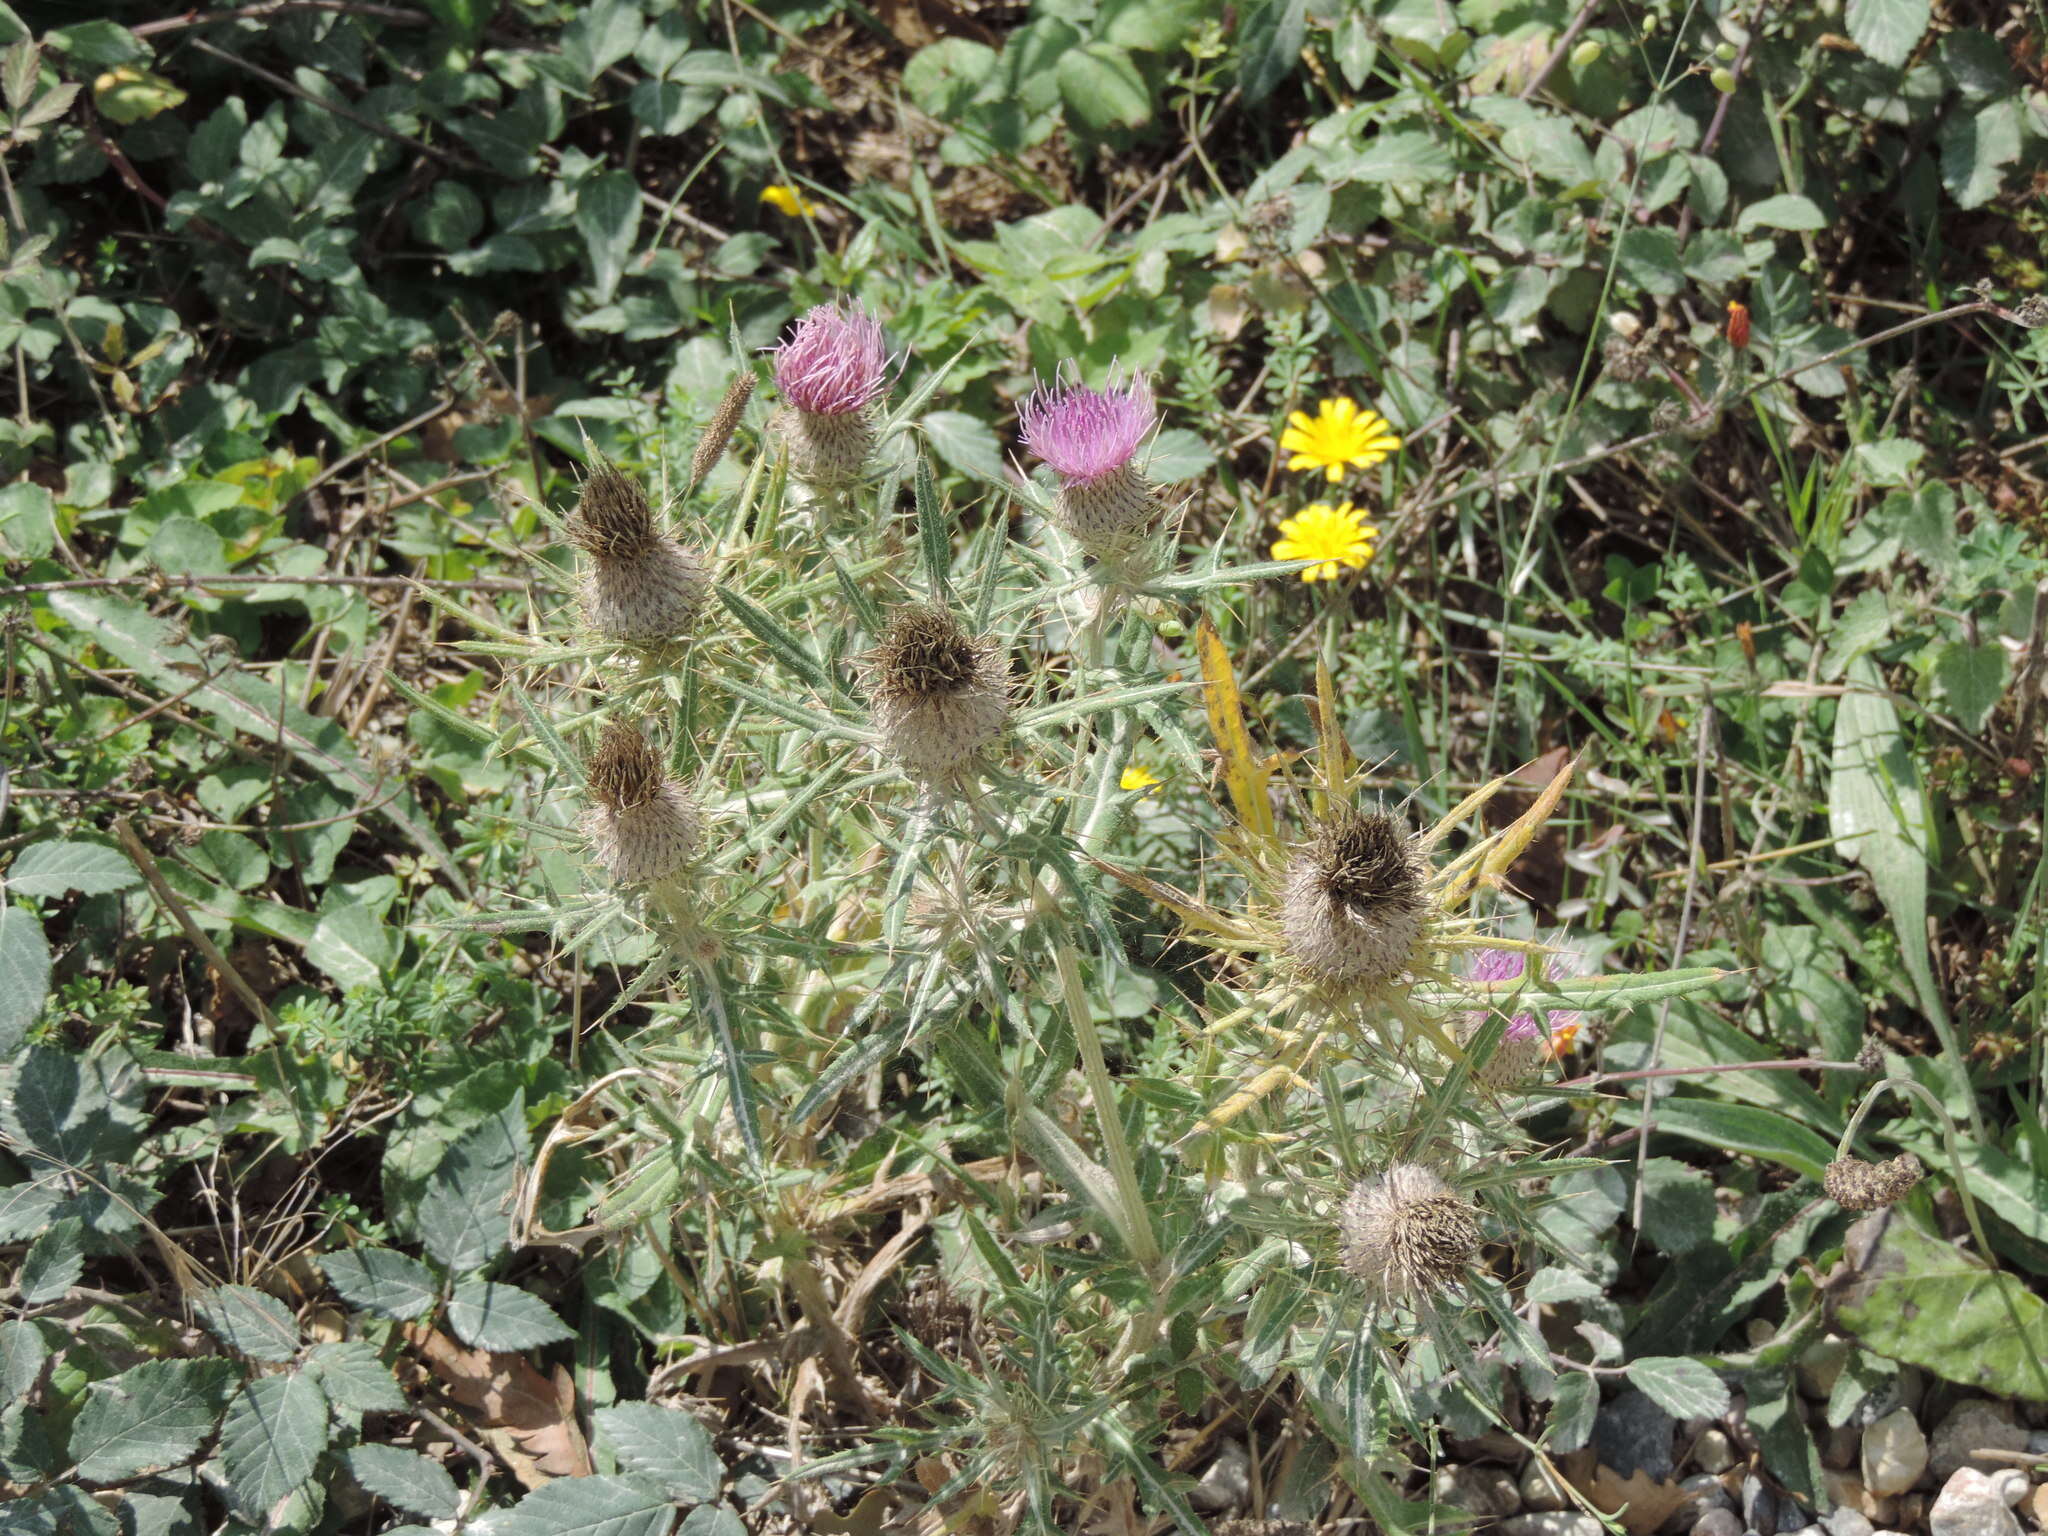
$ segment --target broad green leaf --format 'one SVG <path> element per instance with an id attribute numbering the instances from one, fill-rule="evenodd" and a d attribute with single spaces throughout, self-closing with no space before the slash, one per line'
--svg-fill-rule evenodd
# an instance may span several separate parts
<path id="1" fill-rule="evenodd" d="M 2004 647 L 1998 644 L 1973 644 L 1962 639 L 1942 645 L 1934 656 L 1933 677 L 1936 692 L 1944 699 L 1966 732 L 1981 732 L 2003 695 L 2009 679 L 2009 660 Z"/>
<path id="2" fill-rule="evenodd" d="M 1306 38 L 1307 0 L 1254 0 L 1239 13 L 1237 35 L 1240 51 L 1239 82 L 1248 105 L 1260 102 L 1300 67 L 1300 57 Z"/>
<path id="3" fill-rule="evenodd" d="M 587 180 L 577 193 L 575 224 L 584 241 L 593 276 L 594 297 L 599 304 L 608 303 L 615 294 L 638 233 L 640 218 L 640 192 L 632 176 L 624 171 L 610 171 Z"/>
<path id="4" fill-rule="evenodd" d="M 920 109 L 943 120 L 954 121 L 992 79 L 998 65 L 998 53 L 984 44 L 957 37 L 944 39 L 920 49 L 903 67 L 901 78 L 903 87 Z"/>
<path id="5" fill-rule="evenodd" d="M 371 1248 L 345 1251 L 323 1257 L 320 1263 L 330 1283 L 348 1302 L 378 1315 L 400 1321 L 415 1320 L 436 1302 L 439 1292 L 434 1276 L 421 1262 L 392 1250 Z"/>
<path id="6" fill-rule="evenodd" d="M 138 1147 L 148 1119 L 142 1108 L 142 1080 L 130 1059 L 111 1053 L 89 1058 L 34 1045 L 18 1059 L 0 1093 L 0 1126 L 18 1145 L 15 1153 L 30 1152 L 32 1166 L 82 1169 L 127 1162 Z"/>
<path id="7" fill-rule="evenodd" d="M 6 888 L 13 894 L 57 898 L 73 892 L 88 896 L 117 892 L 140 884 L 141 877 L 123 853 L 102 844 L 51 838 L 31 845 L 20 853 L 5 875 Z"/>
<path id="8" fill-rule="evenodd" d="M 386 924 L 372 907 L 364 903 L 348 903 L 322 914 L 305 948 L 306 958 L 345 990 L 369 988 L 381 989 L 400 953 L 400 933 Z"/>
<path id="9" fill-rule="evenodd" d="M 22 559 L 40 559 L 48 557 L 56 545 L 56 502 L 49 489 L 23 480 L 0 489 L 0 554 Z"/>
<path id="10" fill-rule="evenodd" d="M 353 1412 L 403 1412 L 407 1403 L 393 1374 L 378 1353 L 377 1348 L 364 1340 L 341 1340 L 319 1344 L 306 1354 L 305 1367 L 335 1408 Z"/>
<path id="11" fill-rule="evenodd" d="M 1150 91 L 1142 74 L 1125 50 L 1106 43 L 1092 42 L 1063 55 L 1057 68 L 1057 82 L 1069 118 L 1094 134 L 1141 128 L 1152 116 Z"/>
<path id="12" fill-rule="evenodd" d="M 601 1475 L 558 1479 L 528 1494 L 515 1508 L 493 1520 L 493 1536 L 666 1536 L 676 1519 L 676 1507 L 662 1487 L 639 1478 Z"/>
<path id="13" fill-rule="evenodd" d="M 1817 231 L 1827 228 L 1827 220 L 1817 205 L 1808 198 L 1795 194 L 1780 194 L 1762 200 L 1745 208 L 1737 223 L 1738 232 L 1745 233 L 1761 227 L 1797 231 Z"/>
<path id="14" fill-rule="evenodd" d="M 2048 1402 L 2048 1307 L 2015 1276 L 1985 1268 L 1981 1261 L 1894 1214 L 1860 1271 L 1838 1294 L 1833 1316 L 1837 1324 L 1874 1353 L 1920 1367 L 1953 1383 L 1978 1391 Z"/>
<path id="15" fill-rule="evenodd" d="M 1677 1096 L 1657 1102 L 1653 1126 L 1659 1134 L 1677 1135 L 1721 1150 L 1747 1153 L 1773 1161 L 1817 1180 L 1834 1156 L 1833 1147 L 1812 1130 L 1774 1111 L 1746 1104 L 1730 1104 L 1702 1098 Z M 1640 1105 L 1633 1103 L 1616 1111 L 1625 1123 L 1638 1123 L 1641 1117 Z"/>
<path id="16" fill-rule="evenodd" d="M 451 1476 L 439 1463 L 415 1451 L 389 1445 L 365 1444 L 352 1447 L 345 1456 L 351 1474 L 363 1489 L 399 1509 L 428 1519 L 447 1520 L 460 1510 L 460 1494 Z"/>
<path id="17" fill-rule="evenodd" d="M 1600 1401 L 1597 1382 L 1593 1376 L 1570 1370 L 1561 1377 L 1550 1414 L 1548 1448 L 1552 1455 L 1562 1455 L 1578 1450 L 1589 1441 Z"/>
<path id="18" fill-rule="evenodd" d="M 1851 38 L 1866 55 L 1877 62 L 1895 69 L 1905 65 L 1929 27 L 1932 17 L 1930 0 L 1848 0 L 1845 20 Z"/>
<path id="19" fill-rule="evenodd" d="M 1677 1258 L 1713 1239 L 1716 1208 L 1712 1179 L 1703 1171 L 1669 1158 L 1652 1158 L 1644 1166 L 1643 1234 L 1660 1252 Z"/>
<path id="20" fill-rule="evenodd" d="M 83 1223 L 78 1217 L 66 1217 L 51 1224 L 37 1236 L 24 1256 L 16 1281 L 21 1300 L 28 1305 L 50 1304 L 63 1299 L 82 1274 L 84 1260 Z"/>
<path id="21" fill-rule="evenodd" d="M 97 1484 L 123 1481 L 178 1465 L 192 1456 L 211 1433 L 238 1373 L 230 1360 L 214 1359 L 151 1361 L 91 1384 L 72 1428 L 69 1448 L 80 1478 Z"/>
<path id="22" fill-rule="evenodd" d="M 541 1299 L 513 1285 L 469 1279 L 456 1285 L 446 1312 L 451 1331 L 465 1343 L 477 1348 L 505 1352 L 518 1351 L 569 1338 L 575 1335 Z"/>
<path id="23" fill-rule="evenodd" d="M 226 565 L 226 544 L 217 531 L 198 520 L 183 516 L 173 516 L 164 520 L 152 535 L 143 553 L 149 563 L 171 575 L 204 575 L 221 573 Z"/>
<path id="24" fill-rule="evenodd" d="M 664 1405 L 640 1401 L 598 1409 L 593 1416 L 599 1441 L 615 1455 L 621 1470 L 660 1482 L 671 1498 L 684 1503 L 708 1503 L 718 1498 L 725 1473 L 709 1435 L 688 1412 Z"/>
<path id="25" fill-rule="evenodd" d="M 12 1056 L 41 1012 L 49 987 L 51 958 L 40 922 L 31 912 L 5 903 L 0 897 L 0 1059 Z"/>
<path id="26" fill-rule="evenodd" d="M 512 1131 L 513 1123 L 523 1124 L 523 1101 L 517 1101 L 508 1111 L 477 1125 L 453 1143 L 428 1179 L 417 1210 L 420 1234 L 428 1253 L 456 1274 L 478 1269 L 509 1243 L 511 1206 L 525 1142 Z"/>
<path id="27" fill-rule="evenodd" d="M 1629 1381 L 1675 1418 L 1717 1418 L 1727 1411 L 1731 1399 L 1727 1387 L 1713 1370 L 1698 1361 L 1683 1357 L 1647 1357 L 1630 1362 L 1626 1368 Z"/>
<path id="28" fill-rule="evenodd" d="M 299 1338 L 297 1323 L 290 1311 L 277 1299 L 247 1286 L 225 1285 L 195 1295 L 194 1306 L 208 1331 L 229 1347 L 251 1358 L 277 1364 L 291 1361 L 297 1354 Z"/>
<path id="29" fill-rule="evenodd" d="M 235 1497 L 252 1513 L 267 1515 L 307 1482 L 329 1440 L 328 1404 L 319 1386 L 305 1373 L 262 1377 L 248 1383 L 231 1402 L 220 1438 L 220 1454 Z"/>
<path id="30" fill-rule="evenodd" d="M 737 1514 L 723 1504 L 707 1504 L 690 1511 L 677 1531 L 676 1536 L 747 1536 L 747 1527 Z"/>
<path id="31" fill-rule="evenodd" d="M 39 1377 L 51 1350 L 41 1328 L 34 1322 L 22 1320 L 0 1321 L 0 1401 L 16 1401 L 26 1398 Z"/>

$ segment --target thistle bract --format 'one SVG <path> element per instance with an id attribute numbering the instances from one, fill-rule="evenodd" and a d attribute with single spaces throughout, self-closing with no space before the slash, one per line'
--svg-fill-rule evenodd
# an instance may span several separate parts
<path id="1" fill-rule="evenodd" d="M 800 478 L 820 488 L 838 488 L 859 477 L 874 446 L 874 429 L 868 410 L 888 389 L 886 345 L 880 323 L 855 304 L 845 307 L 835 304 L 814 306 L 775 350 L 773 369 L 783 403 L 770 422 L 789 449 L 792 471 Z"/>
<path id="2" fill-rule="evenodd" d="M 1378 1300 L 1416 1302 L 1441 1294 L 1457 1282 L 1482 1245 L 1476 1211 L 1433 1171 L 1417 1164 L 1395 1163 L 1378 1175 L 1360 1180 L 1347 1195 L 1339 1216 L 1341 1262 Z"/>
<path id="3" fill-rule="evenodd" d="M 585 483 L 581 497 L 566 526 L 567 537 L 591 558 L 581 584 L 581 609 L 590 628 L 605 639 L 632 644 L 654 644 L 680 637 L 690 629 L 707 597 L 710 580 L 697 555 L 663 533 L 641 488 L 609 462 L 601 461 Z"/>
<path id="4" fill-rule="evenodd" d="M 679 873 L 702 846 L 701 818 L 683 786 L 668 775 L 663 761 L 637 728 L 615 722 L 607 725 L 586 766 L 586 784 L 594 804 L 583 822 L 596 862 L 617 884 L 630 885 L 668 880 Z"/>
<path id="5" fill-rule="evenodd" d="M 899 611 L 866 661 L 875 724 L 885 754 L 916 778 L 941 778 L 959 771 L 997 738 L 1008 718 L 1010 704 L 1008 669 L 996 643 L 967 633 L 947 609 L 921 605 Z"/>
<path id="6" fill-rule="evenodd" d="M 1428 924 L 1424 865 L 1405 829 L 1391 816 L 1343 811 L 1325 821 L 1296 856 L 1289 870 L 1281 911 L 1281 928 L 1289 955 L 1312 980 L 1326 984 L 1370 984 L 1394 979 L 1410 967 Z"/>

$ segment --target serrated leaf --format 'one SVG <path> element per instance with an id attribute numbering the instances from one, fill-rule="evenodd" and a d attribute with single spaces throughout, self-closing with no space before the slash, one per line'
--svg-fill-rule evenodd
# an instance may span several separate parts
<path id="1" fill-rule="evenodd" d="M 401 948 L 401 934 L 385 923 L 373 908 L 363 903 L 348 903 L 322 914 L 305 947 L 305 957 L 345 991 L 361 987 L 381 987 Z"/>
<path id="2" fill-rule="evenodd" d="M 355 1249 L 325 1256 L 319 1261 L 330 1283 L 348 1302 L 384 1317 L 400 1321 L 412 1321 L 434 1304 L 440 1292 L 432 1272 L 417 1260 L 389 1249 Z"/>
<path id="3" fill-rule="evenodd" d="M 469 1279 L 456 1285 L 447 1309 L 448 1326 L 457 1337 L 471 1346 L 496 1352 L 521 1350 L 574 1337 L 574 1332 L 539 1298 L 513 1285 Z"/>
<path id="4" fill-rule="evenodd" d="M 50 1353 L 48 1343 L 37 1323 L 23 1320 L 0 1321 L 0 1401 L 12 1402 L 25 1398 L 34 1386 Z"/>
<path id="5" fill-rule="evenodd" d="M 718 1498 L 725 1472 L 709 1435 L 687 1411 L 641 1401 L 598 1409 L 593 1416 L 599 1440 L 612 1451 L 623 1471 L 646 1476 L 660 1483 L 672 1499 L 687 1503 L 707 1503 Z"/>
<path id="6" fill-rule="evenodd" d="M 747 1536 L 747 1529 L 743 1521 L 730 1509 L 721 1505 L 705 1505 L 691 1511 L 685 1518 L 675 1536 Z"/>
<path id="7" fill-rule="evenodd" d="M 609 302 L 615 294 L 636 237 L 640 220 L 639 188 L 631 175 L 624 171 L 610 171 L 586 181 L 576 195 L 575 226 L 583 238 L 593 274 L 594 299 L 599 305 Z"/>
<path id="8" fill-rule="evenodd" d="M 675 1521 L 676 1509 L 662 1488 L 639 1478 L 600 1475 L 556 1480 L 528 1494 L 516 1507 L 493 1521 L 493 1536 L 665 1536 Z"/>
<path id="9" fill-rule="evenodd" d="M 1893 68 L 1904 66 L 1927 31 L 1932 19 L 1930 0 L 1848 0 L 1845 18 L 1850 37 L 1869 58 Z"/>
<path id="10" fill-rule="evenodd" d="M 17 1283 L 23 1303 L 41 1305 L 60 1301 L 78 1281 L 83 1271 L 84 1255 L 83 1239 L 84 1223 L 76 1217 L 66 1217 L 51 1224 L 30 1245 L 17 1276 Z"/>
<path id="11" fill-rule="evenodd" d="M 1972 733 L 1981 731 L 2002 698 L 2010 676 L 2006 650 L 1999 644 L 1974 644 L 1960 640 L 1942 645 L 1934 657 L 1933 676 L 1936 691 L 1946 701 L 1965 730 Z"/>
<path id="12" fill-rule="evenodd" d="M 218 1422 L 229 1388 L 239 1374 L 231 1361 L 216 1359 L 151 1361 L 90 1385 L 71 1431 L 70 1452 L 82 1480 L 99 1483 L 122 1481 L 177 1465 L 194 1455 Z"/>
<path id="13" fill-rule="evenodd" d="M 30 1154 L 30 1166 L 81 1169 L 127 1162 L 138 1147 L 148 1119 L 141 1109 L 141 1077 L 132 1062 L 116 1053 L 86 1058 L 36 1045 L 20 1057 L 0 1098 L 0 1127 Z"/>
<path id="14" fill-rule="evenodd" d="M 334 1407 L 358 1414 L 366 1412 L 402 1412 L 408 1403 L 394 1377 L 374 1346 L 362 1340 L 341 1340 L 320 1344 L 309 1352 L 304 1364 Z"/>
<path id="15" fill-rule="evenodd" d="M 41 1013 L 49 988 L 51 957 L 40 922 L 31 912 L 0 902 L 0 1057 L 11 1056 L 20 1046 L 29 1028 Z"/>
<path id="16" fill-rule="evenodd" d="M 1591 1375 L 1573 1371 L 1565 1374 L 1560 1380 L 1552 1405 L 1549 1426 L 1548 1447 L 1552 1456 L 1567 1454 L 1583 1447 L 1590 1438 L 1600 1399 L 1596 1379 Z"/>
<path id="17" fill-rule="evenodd" d="M 429 1254 L 456 1273 L 475 1270 L 508 1246 L 511 1202 L 524 1149 L 523 1136 L 514 1136 L 513 1123 L 523 1124 L 523 1101 L 517 1099 L 509 1109 L 471 1129 L 453 1143 L 429 1179 L 420 1200 L 417 1217 L 421 1238 Z"/>
<path id="18" fill-rule="evenodd" d="M 460 1510 L 460 1494 L 451 1476 L 440 1464 L 414 1451 L 387 1445 L 365 1444 L 350 1448 L 346 1459 L 352 1476 L 363 1489 L 399 1509 L 431 1519 L 450 1519 Z"/>
<path id="19" fill-rule="evenodd" d="M 19 854 L 5 876 L 10 893 L 38 897 L 60 897 L 72 892 L 90 896 L 122 891 L 140 883 L 141 877 L 127 858 L 116 849 L 88 842 L 52 839 L 30 845 Z"/>
<path id="20" fill-rule="evenodd" d="M 231 1402 L 220 1438 L 220 1454 L 232 1491 L 248 1512 L 264 1518 L 308 1481 L 329 1439 L 328 1403 L 318 1384 L 305 1373 L 259 1378 L 245 1385 Z"/>
<path id="21" fill-rule="evenodd" d="M 1675 1418 L 1717 1418 L 1726 1412 L 1731 1401 L 1728 1388 L 1712 1369 L 1698 1361 L 1682 1356 L 1640 1358 L 1625 1367 L 1630 1381 Z"/>
<path id="22" fill-rule="evenodd" d="M 296 1356 L 298 1345 L 298 1326 L 291 1312 L 278 1300 L 249 1286 L 227 1285 L 197 1294 L 193 1303 L 204 1325 L 225 1345 L 251 1358 L 273 1363 L 286 1363 Z"/>

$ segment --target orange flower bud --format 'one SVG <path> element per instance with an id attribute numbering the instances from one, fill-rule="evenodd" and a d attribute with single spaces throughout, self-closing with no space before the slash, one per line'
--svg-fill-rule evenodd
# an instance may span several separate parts
<path id="1" fill-rule="evenodd" d="M 1746 306 L 1738 301 L 1730 301 L 1727 306 L 1728 318 L 1725 332 L 1726 338 L 1732 348 L 1739 351 L 1747 347 L 1750 337 L 1750 316 Z"/>

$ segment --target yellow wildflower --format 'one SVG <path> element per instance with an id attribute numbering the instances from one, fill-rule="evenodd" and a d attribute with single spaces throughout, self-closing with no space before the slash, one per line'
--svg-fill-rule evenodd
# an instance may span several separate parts
<path id="1" fill-rule="evenodd" d="M 1279 524 L 1281 537 L 1272 544 L 1270 554 L 1274 560 L 1312 559 L 1321 562 L 1301 569 L 1300 576 L 1304 582 L 1336 579 L 1345 567 L 1360 571 L 1373 556 L 1380 529 L 1364 521 L 1364 517 L 1348 500 L 1334 508 L 1322 503 L 1311 504 Z"/>
<path id="2" fill-rule="evenodd" d="M 1339 482 L 1346 466 L 1362 470 L 1376 465 L 1402 446 L 1402 439 L 1392 431 L 1390 423 L 1373 411 L 1363 409 L 1349 396 L 1320 400 L 1317 415 L 1312 419 L 1303 411 L 1292 412 L 1280 442 L 1281 451 L 1293 454 L 1286 466 L 1289 470 L 1322 469 L 1331 483 Z"/>
<path id="3" fill-rule="evenodd" d="M 1123 769 L 1120 779 L 1120 789 L 1127 791 L 1142 791 L 1150 795 L 1162 782 L 1147 765 L 1134 761 Z"/>
<path id="4" fill-rule="evenodd" d="M 818 205 L 793 185 L 776 184 L 765 187 L 759 196 L 759 201 L 772 207 L 789 217 L 808 216 L 818 211 Z"/>

